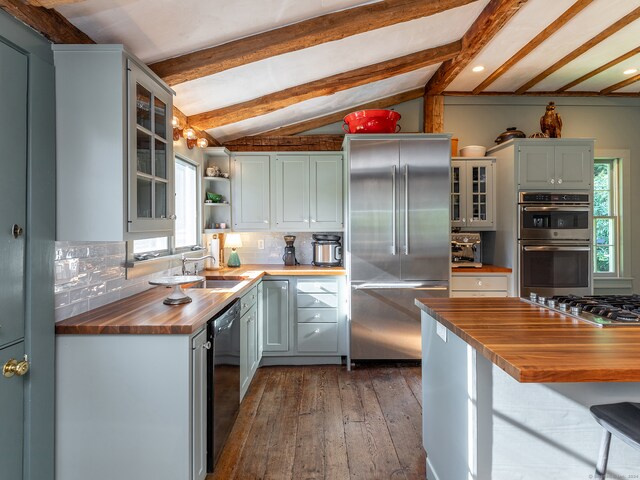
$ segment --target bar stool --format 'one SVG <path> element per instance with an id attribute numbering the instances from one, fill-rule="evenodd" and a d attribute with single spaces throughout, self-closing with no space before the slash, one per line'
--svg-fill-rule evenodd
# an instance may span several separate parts
<path id="1" fill-rule="evenodd" d="M 640 449 L 640 403 L 621 402 L 623 403 L 597 405 L 591 406 L 590 410 L 595 419 L 604 429 L 603 435 L 596 467 L 595 479 L 604 479 L 606 475 L 610 443 L 612 434 L 631 446 Z"/>

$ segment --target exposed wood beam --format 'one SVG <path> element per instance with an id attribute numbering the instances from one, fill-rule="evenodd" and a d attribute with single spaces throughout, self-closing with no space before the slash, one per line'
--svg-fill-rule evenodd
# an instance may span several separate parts
<path id="1" fill-rule="evenodd" d="M 263 115 L 312 98 L 329 95 L 352 88 L 388 78 L 442 62 L 456 55 L 460 50 L 460 40 L 449 44 L 425 50 L 383 62 L 346 72 L 266 95 L 252 100 L 222 108 L 190 116 L 189 123 L 205 130 L 238 122 L 250 118 Z"/>
<path id="2" fill-rule="evenodd" d="M 424 133 L 440 133 L 444 132 L 444 95 L 438 95 L 424 94 Z"/>
<path id="3" fill-rule="evenodd" d="M 86 0 L 29 0 L 24 3 L 35 6 L 39 6 L 47 8 L 54 8 L 61 5 L 65 5 L 69 4 L 78 3 L 85 1 Z"/>
<path id="4" fill-rule="evenodd" d="M 423 95 L 423 89 L 419 88 L 363 104 L 359 105 L 337 112 L 305 121 L 261 133 L 260 136 L 274 136 L 293 135 L 324 126 L 340 121 L 351 112 L 368 109 L 382 109 L 411 100 L 419 98 Z"/>
<path id="5" fill-rule="evenodd" d="M 445 89 L 455 78 L 517 12 L 527 0 L 491 0 L 462 38 L 462 50 L 456 57 L 443 63 L 426 85 L 425 93 L 432 94 L 441 94 Z"/>
<path id="6" fill-rule="evenodd" d="M 593 2 L 593 0 L 579 0 L 542 31 L 490 75 L 473 90 L 473 93 L 479 93 L 485 89 L 506 72 L 566 24 L 581 11 Z"/>
<path id="7" fill-rule="evenodd" d="M 254 136 L 244 137 L 228 142 L 224 142 L 224 146 L 231 151 L 337 151 L 341 150 L 344 135 L 310 135 L 306 136 Z"/>
<path id="8" fill-rule="evenodd" d="M 600 91 L 600 94 L 605 95 L 612 93 L 619 89 L 640 81 L 640 74 L 637 74 L 622 81 L 610 86 Z"/>
<path id="9" fill-rule="evenodd" d="M 376 29 L 432 15 L 453 8 L 471 3 L 477 0 L 387 0 L 321 16 L 227 43 L 154 63 L 149 66 L 169 85 L 175 85 L 274 56 L 299 50 Z"/>
<path id="10" fill-rule="evenodd" d="M 95 42 L 87 35 L 72 24 L 63 16 L 55 10 L 42 7 L 29 5 L 20 0 L 0 0 L 0 8 L 40 33 L 53 43 L 68 44 L 94 44 Z"/>
<path id="11" fill-rule="evenodd" d="M 194 128 L 199 138 L 203 137 L 207 139 L 209 143 L 209 146 L 222 146 L 219 142 L 208 133 L 202 130 L 200 130 L 190 125 L 189 126 L 188 117 L 180 110 L 177 107 L 173 106 L 173 116 L 177 117 L 179 125 L 184 127 L 182 129 L 189 127 Z"/>
<path id="12" fill-rule="evenodd" d="M 562 92 L 554 91 L 532 91 L 521 94 L 517 94 L 516 92 L 483 92 L 476 94 L 470 91 L 447 91 L 442 94 L 446 96 L 456 96 L 460 97 L 475 96 L 483 96 L 487 97 L 494 96 L 520 96 L 543 97 L 596 97 L 600 96 L 617 97 L 635 97 L 640 96 L 640 93 L 629 92 L 629 93 L 622 92 L 618 93 L 614 92 L 606 94 L 600 92 L 588 91 L 566 91 Z"/>
<path id="13" fill-rule="evenodd" d="M 628 59 L 640 53 L 640 46 L 622 55 L 602 66 L 596 69 L 591 71 L 577 79 L 565 85 L 557 90 L 561 92 L 565 91 L 591 78 Z"/>
<path id="14" fill-rule="evenodd" d="M 518 94 L 524 93 L 547 77 L 577 58 L 601 42 L 620 30 L 640 17 L 640 6 L 595 36 L 585 43 L 565 56 L 516 90 Z"/>

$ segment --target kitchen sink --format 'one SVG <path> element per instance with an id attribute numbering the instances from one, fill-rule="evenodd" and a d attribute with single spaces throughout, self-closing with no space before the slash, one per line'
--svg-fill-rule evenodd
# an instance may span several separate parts
<path id="1" fill-rule="evenodd" d="M 194 284 L 189 288 L 204 288 L 209 289 L 228 290 L 232 289 L 238 285 L 246 279 L 243 277 L 225 277 L 221 278 L 207 278 L 205 281 Z"/>

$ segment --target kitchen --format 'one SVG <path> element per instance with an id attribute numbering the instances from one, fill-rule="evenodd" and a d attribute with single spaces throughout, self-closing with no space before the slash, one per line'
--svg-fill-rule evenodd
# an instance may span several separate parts
<path id="1" fill-rule="evenodd" d="M 442 132 L 453 132 L 460 140 L 460 145 L 493 145 L 496 135 L 508 126 L 515 125 L 530 134 L 538 131 L 539 119 L 549 101 L 554 101 L 564 120 L 563 138 L 596 138 L 596 157 L 624 157 L 623 168 L 629 168 L 623 179 L 633 185 L 639 174 L 630 164 L 639 146 L 635 126 L 639 119 L 637 93 L 632 84 L 629 96 L 485 96 L 445 96 Z M 57 321 L 82 313 L 147 289 L 149 280 L 143 275 L 134 280 L 125 279 L 122 265 L 127 260 L 125 243 L 93 241 L 89 243 L 65 240 L 58 243 L 55 249 L 34 250 L 33 260 L 39 259 L 52 270 L 55 266 L 57 281 L 55 301 L 42 282 L 34 282 L 40 304 L 31 300 L 35 309 L 40 308 L 51 311 L 42 313 L 42 318 L 49 319 L 44 328 L 51 335 L 54 307 Z M 607 289 L 626 293 L 640 290 L 637 285 L 640 260 L 632 255 L 631 247 L 638 225 L 634 222 L 630 209 L 622 212 L 626 249 L 621 270 L 615 278 L 596 278 L 595 289 Z M 242 234 L 248 247 L 238 247 L 238 253 L 245 263 L 281 263 L 280 258 L 284 244 L 279 233 L 266 233 L 254 235 Z M 402 114 L 402 132 L 423 132 L 423 114 L 422 92 L 412 99 L 405 97 L 389 105 Z M 48 182 L 52 177 L 50 160 L 33 173 L 41 177 L 42 187 L 31 186 L 33 195 L 47 195 L 47 200 L 38 202 L 40 211 L 32 213 L 41 220 L 35 224 L 36 228 L 52 228 L 51 221 L 55 214 L 44 212 L 53 205 L 52 188 Z M 297 236 L 296 245 L 301 263 L 310 263 L 312 235 L 308 232 Z M 232 151 L 245 152 L 252 150 L 246 139 L 233 149 L 233 137 L 238 138 L 239 130 L 229 135 L 223 126 L 213 137 L 231 138 L 223 143 Z M 199 148 L 187 149 L 185 139 L 175 144 L 175 153 L 198 162 L 202 161 L 205 152 Z M 40 411 L 34 409 L 31 414 L 44 416 L 42 421 L 35 422 L 41 429 L 47 424 L 53 429 L 51 407 L 44 397 Z M 331 119 L 326 127 L 310 131 L 315 134 L 330 135 L 340 132 L 341 126 Z M 487 2 L 472 2 L 470 7 L 476 14 L 469 16 L 468 25 L 460 24 L 458 38 L 463 33 Z M 637 204 L 639 194 L 637 189 L 624 187 L 628 205 Z M 51 141 L 52 132 L 43 130 L 39 142 L 33 142 L 32 149 L 42 148 L 46 140 Z M 33 279 L 53 278 L 53 271 L 32 271 Z M 560 15 L 572 2 L 565 2 L 547 15 Z M 276 118 L 273 125 L 255 127 L 267 130 L 284 125 L 286 121 Z M 31 473 L 32 478 L 46 478 L 52 474 L 44 465 L 41 474 Z M 627 10 L 615 13 L 613 8 L 610 16 L 618 19 L 634 6 L 627 5 Z M 92 192 L 91 201 L 97 202 L 104 194 L 100 190 Z M 335 109 L 354 107 L 365 100 L 351 103 Z M 53 388 L 34 381 L 33 388 Z M 587 38 L 599 30 L 600 26 L 593 26 L 594 31 L 585 33 Z M 17 27 L 9 22 L 6 28 L 8 32 Z M 20 40 L 11 39 L 12 45 L 25 41 L 23 36 Z M 77 2 L 76 9 L 92 2 Z M 262 260 L 268 255 L 278 255 L 269 261 Z M 187 93 L 179 92 L 175 102 L 180 105 L 178 98 Z M 256 247 L 261 239 L 266 249 Z M 506 57 L 493 62 L 497 67 Z M 423 74 L 428 79 L 434 68 Z M 603 26 L 608 25 L 608 18 L 602 18 Z M 51 341 L 44 346 L 52 352 Z M 51 453 L 45 453 L 38 458 L 51 457 Z M 33 244 L 27 248 L 37 249 L 39 245 Z M 259 131 L 244 130 L 250 135 Z M 600 66 L 607 60 L 589 66 Z M 76 138 L 81 144 L 87 138 Z M 11 2 L 10 10 L 18 8 Z M 226 250 L 225 259 L 232 252 Z M 48 239 L 54 238 L 50 230 Z M 457 89 L 466 90 L 462 84 Z M 177 261 L 173 268 L 180 268 Z M 83 43 L 77 40 L 69 43 Z M 333 150 L 340 150 L 339 144 Z"/>

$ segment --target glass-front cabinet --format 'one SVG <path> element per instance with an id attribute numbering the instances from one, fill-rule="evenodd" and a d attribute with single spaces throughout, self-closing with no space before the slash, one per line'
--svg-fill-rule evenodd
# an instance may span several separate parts
<path id="1" fill-rule="evenodd" d="M 471 230 L 495 230 L 495 204 L 494 199 L 495 159 L 486 157 L 480 158 L 457 157 L 452 159 L 451 184 L 451 226 Z"/>

